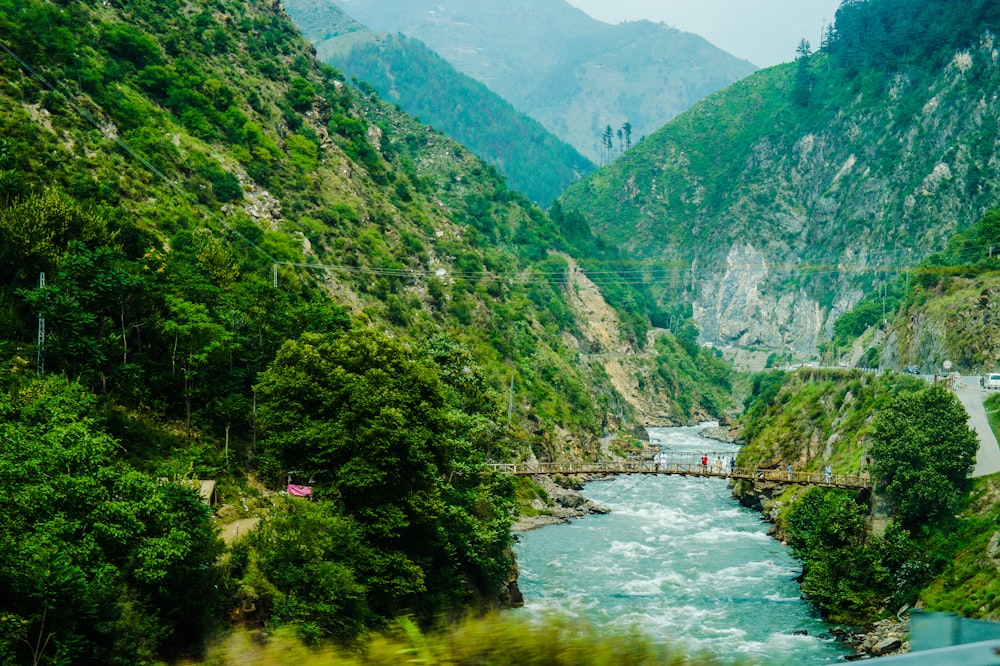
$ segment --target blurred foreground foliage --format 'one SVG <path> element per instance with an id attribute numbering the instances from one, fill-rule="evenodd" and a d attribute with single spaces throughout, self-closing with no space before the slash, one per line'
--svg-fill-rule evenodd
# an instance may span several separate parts
<path id="1" fill-rule="evenodd" d="M 288 664 L 299 666 L 373 666 L 417 663 L 432 666 L 522 666 L 534 664 L 552 666 L 570 666 L 711 665 L 724 663 L 720 659 L 705 655 L 691 657 L 678 650 L 651 642 L 648 638 L 634 631 L 611 632 L 597 629 L 582 620 L 555 615 L 535 623 L 507 614 L 494 614 L 482 618 L 463 621 L 439 632 L 421 633 L 411 621 L 401 618 L 392 631 L 370 637 L 367 643 L 357 649 L 339 649 L 333 646 L 307 647 L 290 634 L 281 631 L 265 636 L 238 631 L 210 649 L 204 662 L 186 662 L 180 666 L 280 666 Z"/>

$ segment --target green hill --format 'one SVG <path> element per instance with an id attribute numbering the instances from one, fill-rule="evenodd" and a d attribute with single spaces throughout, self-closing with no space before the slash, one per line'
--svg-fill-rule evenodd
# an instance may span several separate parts
<path id="1" fill-rule="evenodd" d="M 543 206 L 548 206 L 569 185 L 594 169 L 593 164 L 532 119 L 519 112 L 485 86 L 462 74 L 420 42 L 401 34 L 387 35 L 374 33 L 355 23 L 328 0 L 292 0 L 284 5 L 305 34 L 316 44 L 318 57 L 375 89 L 381 98 L 395 103 L 409 115 L 431 125 L 451 137 L 494 166 L 507 178 L 511 187 Z"/>
<path id="2" fill-rule="evenodd" d="M 504 0 L 496 2 L 469 2 L 462 0 L 333 0 L 340 8 L 375 31 L 403 34 L 421 40 L 458 70 L 481 82 L 595 163 L 603 164 L 627 149 L 625 139 L 614 136 L 609 150 L 602 136 L 610 126 L 613 133 L 629 124 L 632 144 L 650 134 L 698 100 L 753 72 L 756 67 L 724 52 L 695 35 L 643 20 L 614 26 L 597 21 L 562 0 Z M 790 57 L 796 45 L 788 44 Z"/>
<path id="3" fill-rule="evenodd" d="M 582 211 L 597 236 L 629 248 L 637 256 L 683 272 L 685 279 L 661 282 L 660 293 L 668 302 L 691 302 L 704 342 L 810 354 L 831 338 L 835 320 L 881 283 L 941 247 L 949 236 L 975 222 L 998 201 L 1000 181 L 991 166 L 998 157 L 992 129 L 1000 118 L 1000 108 L 993 96 L 1000 71 L 993 57 L 993 36 L 1000 27 L 992 3 L 873 0 L 843 4 L 833 31 L 817 53 L 802 52 L 796 62 L 761 71 L 700 102 L 612 164 L 571 187 L 560 201 L 564 209 Z"/>
<path id="4" fill-rule="evenodd" d="M 485 469 L 489 460 L 599 457 L 601 437 L 629 431 L 638 411 L 618 390 L 639 380 L 578 360 L 589 335 L 586 316 L 571 298 L 586 276 L 568 253 L 592 240 L 576 219 L 550 218 L 466 149 L 320 64 L 278 3 L 224 0 L 194 4 L 165 0 L 107 3 L 0 0 L 0 432 L 5 445 L 0 448 L 0 663 L 155 664 L 198 654 L 208 634 L 235 624 L 288 625 L 306 643 L 331 638 L 349 642 L 405 613 L 424 623 L 468 609 L 496 608 L 516 592 L 510 529 L 516 504 L 514 483 Z M 604 325 L 600 334 L 627 348 L 644 345 L 649 306 L 639 284 L 608 281 L 612 305 L 591 285 L 588 305 L 622 313 L 623 327 Z M 719 388 L 667 407 L 678 420 L 724 409 Z M 672 376 L 669 355 L 651 359 L 676 392 L 707 377 L 693 362 Z M 288 484 L 311 487 L 313 502 L 283 496 Z M 727 369 L 715 360 L 710 381 L 725 386 Z"/>

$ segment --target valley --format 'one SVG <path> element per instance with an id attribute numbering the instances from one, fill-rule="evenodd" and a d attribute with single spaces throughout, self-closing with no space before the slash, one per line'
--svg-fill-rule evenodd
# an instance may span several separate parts
<path id="1" fill-rule="evenodd" d="M 802 43 L 796 61 L 760 71 L 688 34 L 647 22 L 603 25 L 562 2 L 436 3 L 359 0 L 194 0 L 0 0 L 0 611 L 0 664 L 72 664 L 397 663 L 402 653 L 426 663 L 676 663 L 707 646 L 705 661 L 835 659 L 844 651 L 820 635 L 829 622 L 862 630 L 913 607 L 990 621 L 1000 618 L 997 583 L 996 394 L 923 378 L 945 369 L 976 377 L 1000 368 L 997 304 L 1000 236 L 997 8 L 986 0 L 845 0 L 821 44 Z M 549 571 L 546 544 L 519 563 L 518 518 L 559 519 L 585 482 L 614 510 L 536 534 L 586 551 L 595 580 Z M 605 483 L 567 472 L 590 464 L 646 466 L 665 447 L 735 456 L 733 478 L 623 477 Z M 561 465 L 550 481 L 503 473 L 514 465 Z M 613 620 L 652 614 L 665 621 L 645 634 Z M 538 620 L 536 601 L 587 617 Z M 713 506 L 711 517 L 669 499 L 690 493 Z M 662 640 L 692 618 L 704 618 L 704 632 Z M 638 565 L 605 589 L 607 570 L 625 562 Z M 718 421 L 720 442 L 696 437 L 699 424 Z M 707 595 L 704 588 L 724 578 L 729 592 Z M 760 573 L 770 576 L 766 595 L 752 588 Z"/>

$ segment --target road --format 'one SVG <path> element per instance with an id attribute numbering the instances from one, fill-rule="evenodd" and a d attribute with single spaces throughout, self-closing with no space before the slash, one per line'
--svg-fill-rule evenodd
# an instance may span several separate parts
<path id="1" fill-rule="evenodd" d="M 972 477 L 980 477 L 1000 472 L 1000 447 L 995 436 L 990 427 L 983 402 L 989 393 L 979 387 L 979 376 L 964 376 L 962 385 L 957 388 L 956 393 L 969 415 L 969 424 L 979 436 L 980 446 L 977 455 L 977 462 Z"/>

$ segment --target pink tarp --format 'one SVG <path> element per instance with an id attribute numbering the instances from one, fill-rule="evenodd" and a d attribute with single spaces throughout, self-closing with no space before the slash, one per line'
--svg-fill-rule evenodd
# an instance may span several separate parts
<path id="1" fill-rule="evenodd" d="M 301 497 L 310 497 L 312 494 L 312 488 L 308 486 L 299 485 L 288 483 L 287 486 L 287 492 L 289 495 Z"/>

